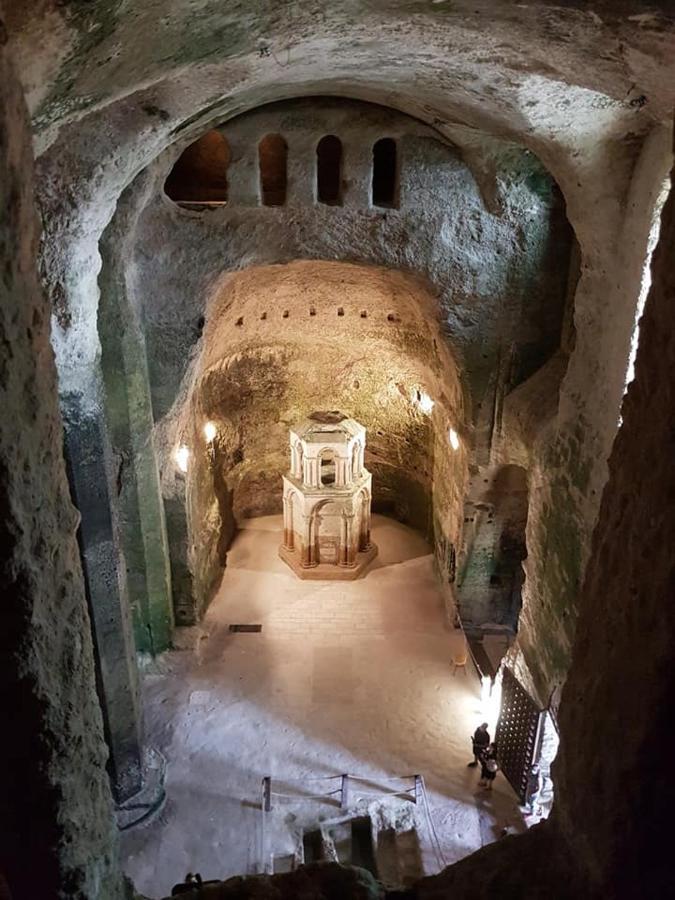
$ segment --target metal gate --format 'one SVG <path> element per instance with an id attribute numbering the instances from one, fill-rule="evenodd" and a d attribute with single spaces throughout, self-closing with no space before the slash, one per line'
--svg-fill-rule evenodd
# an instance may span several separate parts
<path id="1" fill-rule="evenodd" d="M 536 758 L 542 720 L 544 713 L 524 689 L 509 669 L 505 668 L 503 672 L 500 714 L 497 725 L 495 741 L 499 764 L 503 773 L 522 802 L 524 803 L 530 769 Z"/>

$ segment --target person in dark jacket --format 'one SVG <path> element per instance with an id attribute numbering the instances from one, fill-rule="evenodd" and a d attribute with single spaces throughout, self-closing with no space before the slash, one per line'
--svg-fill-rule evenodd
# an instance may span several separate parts
<path id="1" fill-rule="evenodd" d="M 490 744 L 490 736 L 488 732 L 488 723 L 484 722 L 475 730 L 472 740 L 474 760 L 468 764 L 468 767 L 476 767 L 481 760 L 482 756 Z"/>
<path id="2" fill-rule="evenodd" d="M 489 790 L 492 789 L 492 784 L 499 768 L 496 751 L 494 744 L 490 744 L 481 757 L 481 776 L 479 784 Z"/>

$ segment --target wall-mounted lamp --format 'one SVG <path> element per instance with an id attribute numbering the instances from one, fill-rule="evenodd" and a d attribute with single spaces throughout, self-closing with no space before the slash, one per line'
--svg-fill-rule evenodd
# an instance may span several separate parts
<path id="1" fill-rule="evenodd" d="M 459 435 L 453 427 L 450 427 L 448 431 L 448 439 L 451 446 L 454 451 L 458 450 L 460 446 L 460 442 Z"/>
<path id="2" fill-rule="evenodd" d="M 179 469 L 182 473 L 187 473 L 188 469 L 188 464 L 190 452 L 187 446 L 182 445 L 176 449 L 174 456 Z"/>
<path id="3" fill-rule="evenodd" d="M 421 412 L 426 415 L 430 415 L 436 402 L 425 392 L 418 389 L 413 392 L 412 397 L 413 403 L 415 403 Z"/>
<path id="4" fill-rule="evenodd" d="M 211 464 L 213 464 L 215 460 L 215 451 L 214 440 L 217 434 L 217 429 L 215 424 L 211 421 L 207 421 L 204 426 L 204 435 L 208 446 L 207 451 Z"/>

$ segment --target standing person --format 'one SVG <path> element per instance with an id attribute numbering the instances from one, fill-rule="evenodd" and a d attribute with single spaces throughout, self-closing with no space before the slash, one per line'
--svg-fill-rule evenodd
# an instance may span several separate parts
<path id="1" fill-rule="evenodd" d="M 476 729 L 472 738 L 472 744 L 473 748 L 474 760 L 468 764 L 468 767 L 476 767 L 481 760 L 484 753 L 490 745 L 490 736 L 488 732 L 488 723 L 484 722 Z"/>
<path id="2" fill-rule="evenodd" d="M 481 776 L 479 784 L 489 790 L 492 790 L 492 785 L 499 767 L 496 757 L 496 750 L 495 745 L 491 743 L 481 758 Z"/>

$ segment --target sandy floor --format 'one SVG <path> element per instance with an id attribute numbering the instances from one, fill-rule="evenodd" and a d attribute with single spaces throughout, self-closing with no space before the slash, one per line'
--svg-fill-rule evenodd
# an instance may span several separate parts
<path id="1" fill-rule="evenodd" d="M 468 768 L 471 732 L 483 719 L 478 681 L 473 673 L 452 675 L 450 661 L 457 634 L 447 627 L 427 545 L 412 531 L 388 519 L 374 516 L 373 536 L 380 554 L 365 577 L 355 582 L 300 582 L 277 557 L 282 518 L 268 517 L 251 520 L 233 544 L 220 590 L 209 611 L 196 651 L 174 651 L 165 655 L 144 680 L 148 742 L 159 748 L 168 760 L 166 805 L 154 819 L 121 835 L 125 866 L 137 889 L 149 897 L 163 897 L 189 871 L 199 871 L 205 879 L 261 871 L 261 777 L 273 775 L 276 784 L 350 772 L 384 786 L 392 776 L 423 773 L 445 863 L 451 863 L 499 836 L 505 825 L 512 831 L 524 828 L 513 792 L 499 774 L 493 792 L 479 790 L 477 770 Z M 440 868 L 428 842 L 428 831 L 420 835 L 422 868 L 429 874 Z M 261 623 L 262 633 L 230 633 L 231 623 Z"/>

